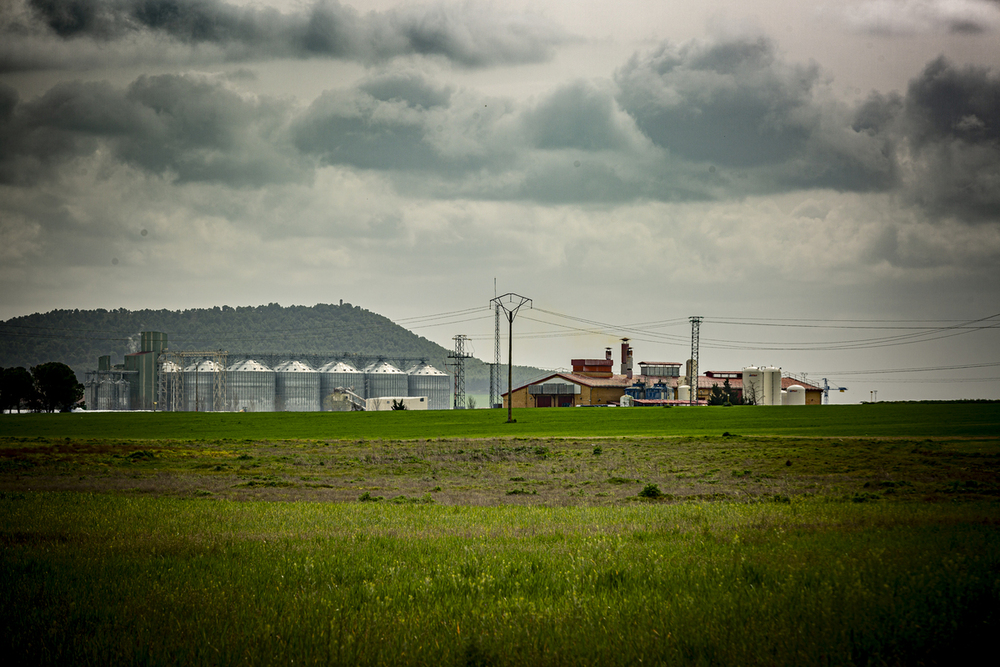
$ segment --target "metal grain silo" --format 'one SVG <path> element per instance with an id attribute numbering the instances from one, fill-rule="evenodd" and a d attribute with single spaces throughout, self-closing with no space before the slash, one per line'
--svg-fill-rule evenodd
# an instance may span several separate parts
<path id="1" fill-rule="evenodd" d="M 332 361 L 319 368 L 321 383 L 321 408 L 325 411 L 343 411 L 351 409 L 351 402 L 346 400 L 338 400 L 338 394 L 337 389 L 347 389 L 361 398 L 365 398 L 365 381 L 364 374 L 351 364 L 344 361 Z"/>
<path id="2" fill-rule="evenodd" d="M 451 405 L 451 377 L 428 364 L 422 363 L 410 369 L 407 375 L 408 381 L 408 396 L 426 396 L 428 400 L 428 409 L 449 409 Z"/>
<path id="3" fill-rule="evenodd" d="M 763 396 L 763 405 L 782 405 L 781 392 L 781 369 L 774 367 L 765 367 L 759 370 L 762 376 Z"/>
<path id="4" fill-rule="evenodd" d="M 185 408 L 183 399 L 184 393 L 183 388 L 184 376 L 182 367 L 173 361 L 168 360 L 162 363 L 159 369 L 159 382 L 160 386 L 157 399 L 158 409 L 162 411 L 179 411 Z"/>
<path id="5" fill-rule="evenodd" d="M 227 381 L 227 410 L 232 411 L 261 412 L 275 412 L 276 384 L 276 377 L 275 372 L 265 365 L 254 360 L 248 359 L 231 365 L 228 370 Z"/>
<path id="6" fill-rule="evenodd" d="M 211 360 L 201 360 L 186 367 L 183 372 L 184 376 L 183 388 L 184 394 L 184 409 L 188 411 L 213 411 L 217 409 L 214 403 L 215 380 L 219 367 L 217 363 Z"/>
<path id="7" fill-rule="evenodd" d="M 299 361 L 288 361 L 275 366 L 276 389 L 275 409 L 279 411 L 320 411 L 321 407 L 320 392 L 320 374 L 306 363 Z"/>
<path id="8" fill-rule="evenodd" d="M 366 385 L 366 398 L 401 397 L 408 396 L 408 375 L 387 361 L 380 361 L 372 364 L 364 370 Z"/>

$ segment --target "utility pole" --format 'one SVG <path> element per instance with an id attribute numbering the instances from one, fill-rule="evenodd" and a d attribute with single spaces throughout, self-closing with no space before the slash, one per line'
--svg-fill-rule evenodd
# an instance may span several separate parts
<path id="1" fill-rule="evenodd" d="M 448 357 L 455 359 L 455 388 L 453 409 L 465 409 L 466 405 L 464 363 L 464 359 L 470 356 L 464 352 L 464 342 L 469 338 L 464 335 L 457 335 L 454 337 L 455 345 L 455 352 Z"/>
<path id="2" fill-rule="evenodd" d="M 507 424 L 516 422 L 512 417 L 512 324 L 515 317 L 520 308 L 526 304 L 531 307 L 532 300 L 514 293 L 509 293 L 494 298 L 491 302 L 498 308 L 497 313 L 502 309 L 509 324 L 508 343 L 508 416 Z"/>
<path id="3" fill-rule="evenodd" d="M 699 381 L 698 376 L 700 368 L 699 360 L 700 334 L 700 324 L 703 318 L 699 316 L 693 316 L 689 318 L 692 324 L 691 345 L 691 358 L 692 362 L 691 375 L 691 387 L 690 404 L 693 405 L 697 404 L 698 398 L 698 387 Z"/>

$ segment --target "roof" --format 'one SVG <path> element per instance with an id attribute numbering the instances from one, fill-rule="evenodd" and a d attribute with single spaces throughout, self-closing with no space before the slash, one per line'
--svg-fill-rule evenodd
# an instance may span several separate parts
<path id="1" fill-rule="evenodd" d="M 520 386 L 513 389 L 515 392 L 532 385 L 542 384 L 554 378 L 560 378 L 579 385 L 591 387 L 603 387 L 624 388 L 632 385 L 635 380 L 631 379 L 624 375 L 614 375 L 610 377 L 595 377 L 571 373 L 554 373 L 541 379 Z M 500 396 L 507 396 L 509 392 L 505 392 Z"/>
<path id="2" fill-rule="evenodd" d="M 655 365 L 659 366 L 663 365 L 668 366 L 682 366 L 681 362 L 654 361 L 640 361 L 639 364 L 640 366 L 647 365 Z"/>

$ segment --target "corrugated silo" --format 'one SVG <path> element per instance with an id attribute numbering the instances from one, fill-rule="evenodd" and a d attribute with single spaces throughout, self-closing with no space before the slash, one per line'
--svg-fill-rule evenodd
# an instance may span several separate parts
<path id="1" fill-rule="evenodd" d="M 804 386 L 795 384 L 789 387 L 786 394 L 788 398 L 787 405 L 803 406 L 806 405 L 806 391 Z"/>
<path id="2" fill-rule="evenodd" d="M 335 389 L 341 388 L 349 390 L 361 398 L 365 398 L 365 385 L 364 374 L 351 364 L 344 361 L 331 361 L 320 368 L 322 407 L 323 411 L 347 411 L 351 409 L 351 402 L 337 399 Z"/>
<path id="3" fill-rule="evenodd" d="M 228 370 L 227 381 L 227 410 L 232 411 L 261 412 L 275 412 L 276 384 L 276 377 L 275 372 L 265 365 L 249 358 L 231 365 Z"/>
<path id="4" fill-rule="evenodd" d="M 744 367 L 742 373 L 743 395 L 744 403 L 756 405 L 764 405 L 763 398 L 763 378 L 760 369 L 754 366 Z"/>
<path id="5" fill-rule="evenodd" d="M 390 363 L 383 360 L 369 365 L 364 372 L 366 383 L 366 398 L 399 397 L 408 396 L 408 375 Z"/>
<path id="6" fill-rule="evenodd" d="M 781 369 L 774 367 L 765 367 L 759 370 L 762 376 L 763 395 L 764 399 L 762 405 L 782 405 L 781 392 Z"/>
<path id="7" fill-rule="evenodd" d="M 159 372 L 159 381 L 161 389 L 157 399 L 158 409 L 162 411 L 177 411 L 184 410 L 183 370 L 179 364 L 169 360 L 160 365 Z"/>
<path id="8" fill-rule="evenodd" d="M 183 388 L 184 394 L 184 409 L 188 411 L 213 411 L 217 408 L 214 404 L 215 378 L 218 368 L 218 364 L 212 360 L 201 360 L 186 367 L 183 372 L 184 376 Z"/>
<path id="9" fill-rule="evenodd" d="M 321 405 L 320 373 L 304 362 L 298 361 L 289 361 L 280 364 L 274 368 L 276 376 L 276 392 L 275 409 L 279 411 L 320 411 Z"/>
<path id="10" fill-rule="evenodd" d="M 408 373 L 408 396 L 426 396 L 428 400 L 428 409 L 449 409 L 451 405 L 451 377 L 435 368 L 429 364 L 421 363 L 410 369 Z"/>

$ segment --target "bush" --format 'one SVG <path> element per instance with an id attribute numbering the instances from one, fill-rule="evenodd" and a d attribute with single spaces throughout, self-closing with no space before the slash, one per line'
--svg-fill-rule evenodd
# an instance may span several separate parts
<path id="1" fill-rule="evenodd" d="M 643 498 L 656 499 L 663 497 L 663 494 L 656 484 L 648 483 L 638 494 L 638 496 Z"/>

